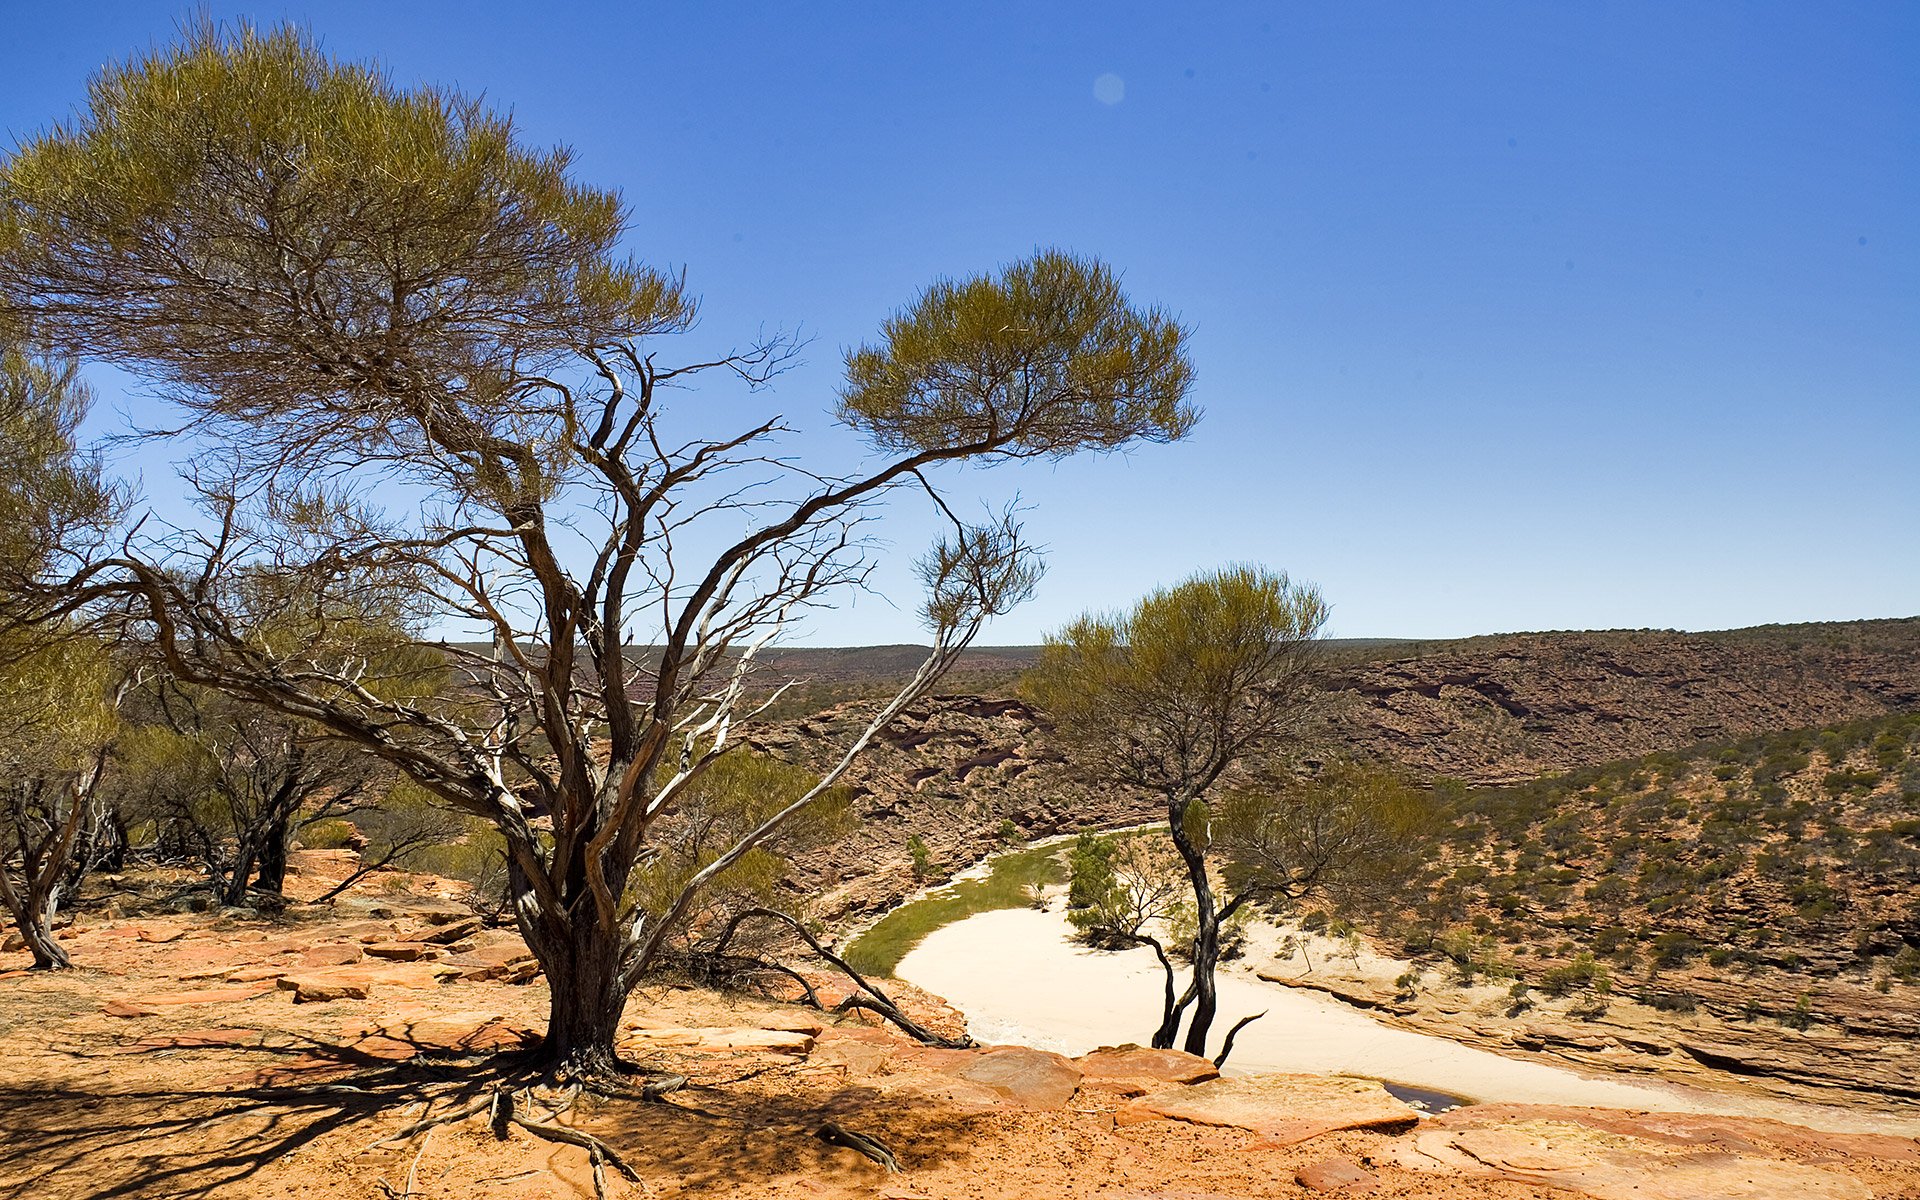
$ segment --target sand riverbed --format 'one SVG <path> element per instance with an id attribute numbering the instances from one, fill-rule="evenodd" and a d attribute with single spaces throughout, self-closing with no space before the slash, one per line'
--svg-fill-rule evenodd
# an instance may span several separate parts
<path id="1" fill-rule="evenodd" d="M 1262 981 L 1235 969 L 1219 978 L 1220 1008 L 1216 1039 L 1239 1017 L 1265 1010 L 1267 1016 L 1240 1032 L 1228 1073 L 1285 1072 L 1362 1075 L 1456 1095 L 1481 1103 L 1530 1103 L 1767 1117 L 1827 1130 L 1920 1136 L 1920 1119 L 1742 1095 L 1729 1095 L 1651 1081 L 1604 1078 L 1463 1045 L 1440 1037 L 1391 1027 L 1329 997 Z M 1076 1055 L 1104 1045 L 1147 1041 L 1159 1018 L 1164 977 L 1148 949 L 1114 953 L 1087 949 L 1071 941 L 1072 927 L 1058 910 L 1010 909 L 983 913 L 938 929 L 904 958 L 895 974 L 946 999 L 968 1016 L 973 1036 L 987 1042 L 1019 1043 Z"/>

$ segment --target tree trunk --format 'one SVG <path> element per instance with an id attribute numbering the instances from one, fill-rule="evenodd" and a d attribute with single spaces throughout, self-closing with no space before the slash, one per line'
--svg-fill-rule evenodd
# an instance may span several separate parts
<path id="1" fill-rule="evenodd" d="M 283 816 L 265 832 L 258 854 L 258 865 L 253 886 L 255 890 L 276 896 L 283 895 L 287 866 L 288 844 L 291 835 L 289 818 Z"/>
<path id="2" fill-rule="evenodd" d="M 34 959 L 33 969 L 40 970 L 66 969 L 72 966 L 70 957 L 52 934 L 50 913 L 45 891 L 31 879 L 17 891 L 5 876 L 0 876 L 0 899 L 13 923 Z"/>
<path id="3" fill-rule="evenodd" d="M 236 849 L 235 860 L 224 878 L 216 875 L 216 890 L 220 904 L 231 907 L 245 906 L 247 898 L 247 885 L 252 873 L 256 855 L 255 847 L 248 840 L 243 838 Z"/>
<path id="4" fill-rule="evenodd" d="M 548 1027 L 537 1052 L 541 1067 L 558 1077 L 575 1079 L 613 1076 L 626 1072 L 614 1045 L 630 988 L 621 980 L 621 967 L 629 944 L 621 928 L 596 921 L 592 900 L 585 896 L 573 911 L 548 911 L 536 903 L 530 883 L 509 857 L 509 888 L 522 937 L 542 968 L 549 990 Z"/>
<path id="5" fill-rule="evenodd" d="M 1192 973 L 1187 996 L 1167 1010 L 1152 1043 L 1158 1048 L 1171 1048 L 1177 1038 L 1183 1012 L 1191 1003 L 1192 1015 L 1183 1047 L 1186 1052 L 1206 1058 L 1206 1044 L 1217 1009 L 1215 974 L 1219 958 L 1219 911 L 1208 877 L 1204 849 L 1192 842 L 1184 823 L 1193 798 L 1169 796 L 1168 801 L 1169 832 L 1187 870 L 1195 906 L 1196 932 L 1192 948 Z"/>
<path id="6" fill-rule="evenodd" d="M 34 959 L 34 969 L 39 970 L 67 969 L 71 967 L 70 957 L 46 926 L 44 914 L 33 914 L 18 922 L 18 928 Z"/>

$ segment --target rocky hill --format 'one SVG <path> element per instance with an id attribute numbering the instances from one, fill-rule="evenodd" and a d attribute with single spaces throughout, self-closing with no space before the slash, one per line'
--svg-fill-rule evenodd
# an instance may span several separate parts
<path id="1" fill-rule="evenodd" d="M 1396 762 L 1425 777 L 1447 776 L 1478 784 L 1507 783 L 1703 742 L 1787 729 L 1828 726 L 1863 717 L 1920 708 L 1920 619 L 1811 626 L 1768 627 L 1713 634 L 1622 632 L 1513 635 L 1446 644 L 1336 668 L 1331 685 L 1345 702 L 1336 724 L 1336 741 L 1362 755 Z"/>
<path id="2" fill-rule="evenodd" d="M 1920 619 L 1776 627 L 1707 634 L 1628 632 L 1523 634 L 1438 643 L 1334 643 L 1327 686 L 1333 693 L 1330 751 L 1392 761 L 1421 778 L 1451 777 L 1473 785 L 1508 784 L 1646 754 L 1778 730 L 1823 726 L 1920 708 Z M 850 777 L 862 828 L 844 841 L 801 858 L 794 885 L 820 898 L 820 915 L 832 921 L 889 907 L 922 884 L 910 871 L 908 839 L 921 837 L 937 865 L 956 869 L 978 860 L 1008 840 L 1154 819 L 1154 801 L 1081 776 L 1049 743 L 1047 720 L 1001 685 L 988 695 L 942 695 L 912 707 L 856 764 Z M 759 732 L 761 749 L 820 768 L 846 745 L 871 709 L 871 701 L 851 700 Z M 827 668 L 838 694 L 881 691 L 911 657 L 911 647 L 852 651 L 795 651 L 783 670 Z M 975 676 L 1010 684 L 1029 647 L 980 651 Z"/>

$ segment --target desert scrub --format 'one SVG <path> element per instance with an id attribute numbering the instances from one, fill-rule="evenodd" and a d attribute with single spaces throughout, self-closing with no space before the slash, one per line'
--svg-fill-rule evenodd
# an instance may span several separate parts
<path id="1" fill-rule="evenodd" d="M 988 877 L 961 881 L 934 890 L 924 897 L 893 910 L 851 943 L 844 954 L 848 962 L 864 973 L 890 976 L 901 959 L 933 931 L 982 912 L 1033 906 L 1032 891 L 1065 881 L 1066 871 L 1060 860 L 1061 847 L 1049 844 L 995 857 Z"/>

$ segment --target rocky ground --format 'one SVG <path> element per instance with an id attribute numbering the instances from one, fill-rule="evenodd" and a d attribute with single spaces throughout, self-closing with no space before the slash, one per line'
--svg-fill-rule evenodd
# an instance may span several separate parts
<path id="1" fill-rule="evenodd" d="M 622 1047 L 631 1059 L 688 1075 L 693 1085 L 664 1102 L 577 1101 L 556 1123 L 603 1137 L 635 1170 L 634 1183 L 607 1172 L 610 1195 L 673 1197 L 1079 1197 L 1132 1200 L 1335 1194 L 1388 1197 L 1849 1198 L 1920 1196 L 1920 1142 L 1897 1137 L 1819 1133 L 1766 1121 L 1569 1109 L 1470 1107 L 1424 1116 L 1366 1080 L 1289 1076 L 1216 1079 L 1209 1064 L 1169 1052 L 1114 1050 L 1071 1059 L 1020 1047 L 932 1051 L 883 1028 L 768 1001 L 660 985 L 635 997 Z M 588 1152 L 514 1131 L 496 1141 L 480 1119 L 396 1139 L 411 1122 L 467 1103 L 489 1052 L 523 1044 L 544 1012 L 544 984 L 509 933 L 475 927 L 439 880 L 396 876 L 330 910 L 294 908 L 279 920 L 220 913 L 85 918 L 65 934 L 79 970 L 0 973 L 0 1193 L 11 1196 L 537 1197 L 594 1195 Z M 877 1139 L 897 1157 L 899 1173 L 817 1136 L 827 1123 Z M 325 855 L 300 855 L 296 891 L 336 868 Z M 914 1005 L 933 1020 L 954 1018 L 923 997 Z"/>

